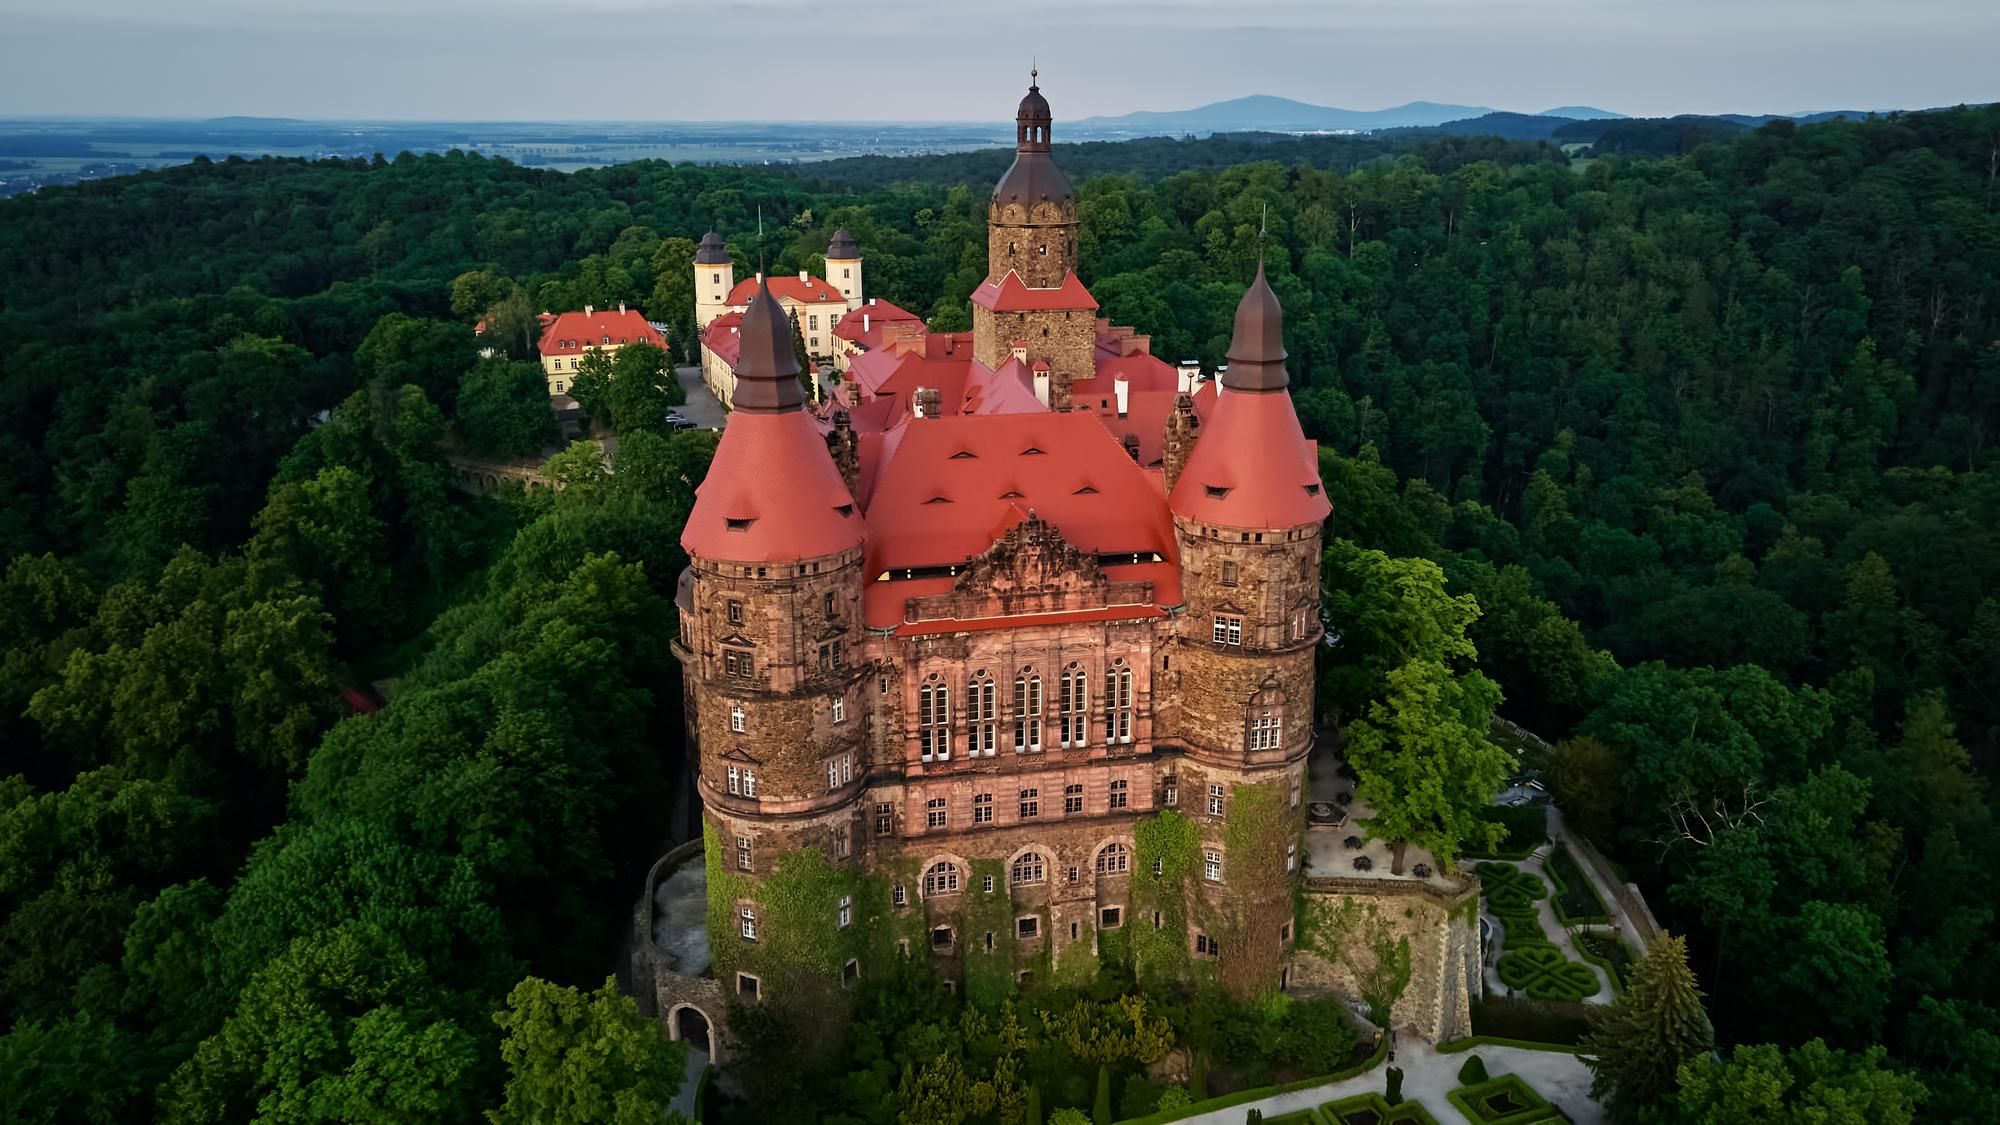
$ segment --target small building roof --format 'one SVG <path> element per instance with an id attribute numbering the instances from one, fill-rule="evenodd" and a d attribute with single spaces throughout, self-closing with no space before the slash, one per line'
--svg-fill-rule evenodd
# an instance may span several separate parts
<path id="1" fill-rule="evenodd" d="M 663 348 L 667 345 L 660 333 L 636 309 L 603 310 L 589 309 L 581 312 L 566 312 L 555 317 L 543 327 L 538 344 L 539 351 L 543 356 L 575 355 L 590 347 L 615 346 L 636 342 L 647 342 Z"/>
<path id="2" fill-rule="evenodd" d="M 989 280 L 976 288 L 970 297 L 972 304 L 997 312 L 1060 310 L 1095 310 L 1100 306 L 1073 271 L 1066 273 L 1061 285 L 1051 289 L 1030 288 L 1015 271 L 1010 270 L 997 283 Z"/>
<path id="3" fill-rule="evenodd" d="M 764 279 L 775 297 L 782 301 L 810 304 L 845 302 L 846 298 L 840 291 L 822 279 L 809 276 L 784 275 Z M 747 306 L 760 283 L 758 278 L 752 277 L 737 283 L 731 290 L 725 303 L 731 306 Z"/>

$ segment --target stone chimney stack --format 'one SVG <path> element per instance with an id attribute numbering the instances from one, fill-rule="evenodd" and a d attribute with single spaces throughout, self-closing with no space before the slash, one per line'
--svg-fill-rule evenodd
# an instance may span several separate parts
<path id="1" fill-rule="evenodd" d="M 594 306 L 590 304 L 586 304 L 584 307 L 584 312 L 587 317 L 594 315 Z"/>
<path id="2" fill-rule="evenodd" d="M 941 391 L 937 387 L 918 387 L 913 396 L 913 412 L 915 417 L 922 419 L 935 418 L 940 416 Z"/>
<path id="3" fill-rule="evenodd" d="M 836 408 L 832 414 L 833 430 L 826 436 L 829 452 L 850 493 L 855 491 L 858 480 L 858 441 L 852 429 L 849 412 L 843 408 Z"/>
<path id="4" fill-rule="evenodd" d="M 1192 395 L 1185 393 L 1177 394 L 1173 410 L 1166 423 L 1163 447 L 1163 468 L 1166 491 L 1171 494 L 1186 465 L 1199 432 L 1199 420 L 1194 411 Z"/>

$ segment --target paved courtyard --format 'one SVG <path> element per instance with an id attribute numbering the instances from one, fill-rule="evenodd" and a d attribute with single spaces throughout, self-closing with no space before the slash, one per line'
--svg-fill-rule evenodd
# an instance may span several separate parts
<path id="1" fill-rule="evenodd" d="M 1420 1102 L 1441 1124 L 1456 1125 L 1469 1120 L 1446 1100 L 1446 1093 L 1459 1085 L 1457 1073 L 1471 1053 L 1480 1055 L 1490 1075 L 1517 1074 L 1578 1125 L 1603 1125 L 1603 1112 L 1589 1097 L 1591 1074 L 1582 1062 L 1572 1054 L 1488 1045 L 1465 1052 L 1443 1054 L 1425 1043 L 1406 1041 L 1397 1047 L 1394 1065 L 1404 1069 L 1403 1093 L 1406 1100 Z M 1266 1119 L 1360 1093 L 1385 1090 L 1387 1062 L 1362 1075 L 1336 1083 L 1277 1095 L 1182 1119 L 1191 1125 L 1241 1125 L 1249 1109 L 1258 1108 Z"/>

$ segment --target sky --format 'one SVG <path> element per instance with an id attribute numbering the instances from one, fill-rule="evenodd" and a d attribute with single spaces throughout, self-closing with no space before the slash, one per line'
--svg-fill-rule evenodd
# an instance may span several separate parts
<path id="1" fill-rule="evenodd" d="M 236 114 L 367 120 L 989 120 L 1009 116 L 1033 56 L 1058 118 L 1189 107 L 1246 94 L 1271 94 L 1350 109 L 1375 109 L 1421 99 L 1530 112 L 1582 103 L 1634 115 L 1928 107 L 2000 99 L 2000 0 L 1203 0 L 1002 0 L 998 3 L 930 0 L 0 0 L 0 116 L 204 117 Z"/>

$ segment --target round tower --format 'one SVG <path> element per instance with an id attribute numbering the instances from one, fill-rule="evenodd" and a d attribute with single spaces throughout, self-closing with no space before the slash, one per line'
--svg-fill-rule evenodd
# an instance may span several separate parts
<path id="1" fill-rule="evenodd" d="M 1078 208 L 1073 187 L 1051 156 L 1052 110 L 1037 86 L 1038 71 L 1031 70 L 1031 86 L 1017 109 L 1017 156 L 993 190 L 989 208 L 989 281 L 997 282 L 1011 270 L 1030 288 L 1058 288 L 1076 265 Z"/>
<path id="2" fill-rule="evenodd" d="M 761 284 L 742 318 L 734 406 L 680 542 L 692 558 L 683 589 L 682 657 L 696 745 L 710 877 L 709 935 L 714 972 L 730 995 L 807 1003 L 838 990 L 842 962 L 825 960 L 848 932 L 837 890 L 858 865 L 863 829 L 859 816 L 867 769 L 866 711 L 861 685 L 863 519 L 823 440 L 804 411 L 790 318 Z M 824 903 L 802 903 L 800 896 L 828 898 Z"/>
<path id="3" fill-rule="evenodd" d="M 862 261 L 858 247 L 850 232 L 844 226 L 834 232 L 825 256 L 825 280 L 843 294 L 849 311 L 857 310 L 864 303 Z"/>
<path id="4" fill-rule="evenodd" d="M 1180 784 L 1206 839 L 1225 841 L 1227 880 L 1205 885 L 1210 907 L 1241 930 L 1224 938 L 1246 946 L 1234 979 L 1224 956 L 1225 981 L 1243 992 L 1273 987 L 1292 934 L 1291 890 L 1297 883 L 1304 825 L 1304 767 L 1313 739 L 1314 649 L 1319 640 L 1320 561 L 1323 526 L 1331 511 L 1320 480 L 1313 446 L 1304 437 L 1288 392 L 1281 308 L 1260 266 L 1237 311 L 1223 393 L 1199 428 L 1169 497 L 1181 559 L 1185 611 L 1178 621 L 1174 660 L 1181 692 L 1173 735 L 1188 748 Z"/>
<path id="5" fill-rule="evenodd" d="M 733 262 L 720 235 L 712 229 L 700 240 L 693 262 L 695 289 L 695 315 L 697 326 L 704 330 L 718 317 L 728 310 L 728 296 L 734 285 Z"/>

